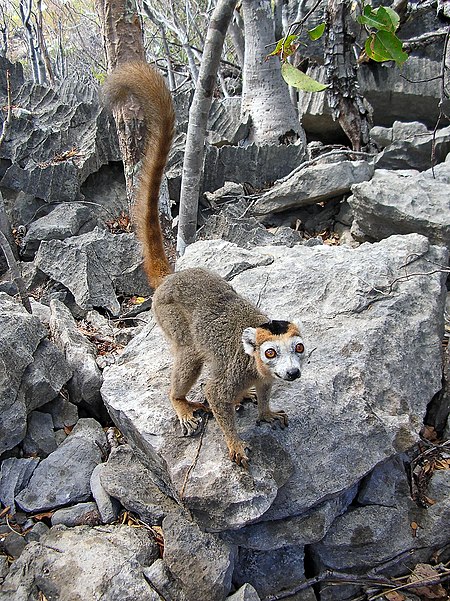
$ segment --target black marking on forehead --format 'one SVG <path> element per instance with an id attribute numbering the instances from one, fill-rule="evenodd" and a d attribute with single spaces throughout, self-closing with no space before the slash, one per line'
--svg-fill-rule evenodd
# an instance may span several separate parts
<path id="1" fill-rule="evenodd" d="M 290 326 L 290 322 L 282 320 L 273 320 L 263 324 L 259 326 L 259 327 L 268 331 L 274 335 L 282 335 L 287 333 Z"/>

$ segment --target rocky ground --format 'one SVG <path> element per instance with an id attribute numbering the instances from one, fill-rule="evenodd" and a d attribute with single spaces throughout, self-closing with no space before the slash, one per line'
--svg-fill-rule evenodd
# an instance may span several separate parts
<path id="1" fill-rule="evenodd" d="M 26 83 L 19 68 L 10 65 L 16 114 L 10 135 L 0 149 L 2 164 L 0 188 L 14 232 L 24 279 L 32 297 L 32 314 L 23 309 L 4 261 L 0 264 L 0 600 L 89 600 L 245 601 L 286 599 L 336 601 L 384 594 L 389 601 L 447 598 L 450 554 L 450 466 L 446 280 L 450 239 L 450 129 L 444 125 L 434 134 L 417 109 L 408 113 L 422 121 L 386 123 L 386 108 L 371 133 L 374 156 L 357 157 L 341 149 L 311 142 L 303 164 L 292 147 L 243 148 L 232 144 L 244 135 L 231 102 L 213 106 L 198 241 L 189 248 L 177 267 L 204 266 L 217 272 L 274 319 L 301 318 L 309 358 L 300 382 L 274 388 L 272 405 L 290 414 L 289 427 L 284 431 L 256 425 L 256 406 L 246 402 L 236 416 L 238 431 L 253 446 L 248 472 L 229 461 L 219 426 L 207 417 L 198 437 L 183 438 L 167 397 L 172 357 L 151 313 L 151 292 L 142 273 L 139 247 L 129 222 L 114 127 L 90 88 L 68 82 L 58 92 Z M 179 135 L 170 159 L 167 184 L 170 198 L 177 200 L 184 135 Z M 191 397 L 201 401 L 205 373 Z M 183 103 L 178 98 L 179 132 L 183 132 Z"/>

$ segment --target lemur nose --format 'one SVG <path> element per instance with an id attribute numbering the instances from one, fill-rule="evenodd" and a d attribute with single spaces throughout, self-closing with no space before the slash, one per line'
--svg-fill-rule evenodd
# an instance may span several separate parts
<path id="1" fill-rule="evenodd" d="M 289 370 L 288 370 L 286 374 L 288 380 L 292 381 L 296 379 L 300 376 L 300 371 L 298 368 L 294 368 Z"/>

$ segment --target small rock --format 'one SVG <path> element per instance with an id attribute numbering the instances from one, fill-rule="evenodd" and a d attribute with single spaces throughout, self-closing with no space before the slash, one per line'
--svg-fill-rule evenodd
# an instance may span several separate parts
<path id="1" fill-rule="evenodd" d="M 63 396 L 60 395 L 48 403 L 42 406 L 40 410 L 45 413 L 50 414 L 53 420 L 53 427 L 57 430 L 72 426 L 76 424 L 78 420 L 78 410 L 76 405 L 66 400 Z"/>
<path id="2" fill-rule="evenodd" d="M 164 550 L 164 561 L 176 579 L 180 582 L 187 601 L 220 601 L 224 600 L 231 588 L 231 579 L 233 572 L 236 553 L 235 547 L 224 542 L 216 535 L 209 533 L 202 532 L 196 523 L 188 519 L 183 512 L 175 512 L 165 517 L 163 523 L 163 529 L 165 545 Z"/>
<path id="3" fill-rule="evenodd" d="M 84 525 L 94 526 L 99 525 L 102 521 L 96 503 L 91 502 L 77 504 L 71 507 L 59 509 L 53 515 L 51 519 L 52 526 L 60 524 L 68 527 L 72 527 Z"/>
<path id="4" fill-rule="evenodd" d="M 24 536 L 19 534 L 15 532 L 10 531 L 4 538 L 1 546 L 6 554 L 16 559 L 20 556 L 26 545 L 27 544 Z"/>
<path id="5" fill-rule="evenodd" d="M 24 454 L 29 456 L 36 455 L 40 457 L 46 457 L 56 449 L 57 445 L 53 428 L 53 421 L 52 417 L 49 413 L 45 413 L 38 411 L 32 411 L 28 417 L 28 422 L 27 433 L 22 444 L 23 448 Z"/>
<path id="6" fill-rule="evenodd" d="M 28 413 L 38 408 L 50 401 L 58 395 L 61 389 L 68 381 L 72 375 L 72 370 L 67 363 L 63 354 L 52 342 L 44 338 L 35 351 L 33 363 L 29 365 L 24 374 L 21 387 L 21 393 L 25 396 Z"/>
<path id="7" fill-rule="evenodd" d="M 51 313 L 50 328 L 55 343 L 64 353 L 65 357 L 73 372 L 73 376 L 68 384 L 68 388 L 71 400 L 76 404 L 84 403 L 100 416 L 104 413 L 104 410 L 100 395 L 100 389 L 102 382 L 102 375 L 97 365 L 96 360 L 97 353 L 95 347 L 80 333 L 70 312 L 62 302 L 55 299 L 50 302 Z"/>
<path id="8" fill-rule="evenodd" d="M 26 261 L 33 258 L 40 245 L 41 241 L 57 239 L 62 240 L 75 235 L 84 233 L 91 230 L 97 225 L 97 221 L 93 216 L 91 209 L 87 206 L 80 203 L 74 203 L 66 202 L 57 206 L 49 213 L 33 221 L 29 227 L 23 241 L 23 248 L 22 255 Z"/>
<path id="9" fill-rule="evenodd" d="M 0 468 L 0 501 L 6 507 L 10 507 L 10 513 L 15 515 L 15 497 L 28 483 L 33 473 L 39 462 L 39 458 L 28 458 L 24 459 L 16 458 L 8 458 L 3 461 Z"/>
<path id="10" fill-rule="evenodd" d="M 183 592 L 180 586 L 167 567 L 163 559 L 157 559 L 152 565 L 143 569 L 144 576 L 152 588 L 160 594 L 163 601 L 186 601 L 186 597 Z"/>
<path id="11" fill-rule="evenodd" d="M 175 501 L 162 492 L 155 482 L 155 478 L 152 474 L 139 460 L 128 445 L 122 445 L 112 450 L 107 463 L 102 465 L 98 472 L 101 485 L 108 494 L 118 500 L 125 508 L 138 514 L 141 519 L 149 524 L 160 525 L 164 517 L 178 507 Z"/>
<path id="12" fill-rule="evenodd" d="M 90 479 L 93 469 L 102 459 L 101 451 L 95 441 L 85 437 L 79 432 L 77 436 L 72 433 L 57 449 L 41 462 L 34 472 L 27 486 L 15 499 L 18 504 L 25 512 L 35 512 L 44 511 L 66 505 L 88 500 L 91 494 L 90 485 Z"/>
<path id="13" fill-rule="evenodd" d="M 105 469 L 106 464 L 102 463 L 95 467 L 91 475 L 90 484 L 92 495 L 97 505 L 98 511 L 101 517 L 102 523 L 106 524 L 114 522 L 117 518 L 121 506 L 118 500 L 109 495 L 101 484 L 101 475 Z"/>
<path id="14" fill-rule="evenodd" d="M 269 191 L 265 193 L 252 205 L 251 214 L 256 215 L 263 215 L 283 211 L 295 207 L 301 207 L 326 201 L 332 198 L 337 198 L 350 191 L 351 186 L 357 183 L 366 181 L 372 178 L 374 171 L 374 167 L 365 161 L 341 161 L 333 164 L 318 164 L 295 170 L 293 174 L 277 182 Z"/>
<path id="15" fill-rule="evenodd" d="M 42 536 L 46 534 L 49 530 L 48 526 L 42 522 L 37 522 L 32 526 L 30 530 L 25 533 L 25 539 L 27 543 L 34 541 L 39 541 Z"/>

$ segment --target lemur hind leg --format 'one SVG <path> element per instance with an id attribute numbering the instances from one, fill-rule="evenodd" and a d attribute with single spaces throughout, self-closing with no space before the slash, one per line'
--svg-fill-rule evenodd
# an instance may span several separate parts
<path id="1" fill-rule="evenodd" d="M 219 379 L 213 379 L 206 384 L 205 391 L 206 398 L 213 414 L 224 435 L 231 460 L 246 469 L 248 468 L 249 458 L 245 450 L 250 450 L 250 446 L 240 439 L 237 433 L 234 417 L 236 398 L 229 393 L 230 389 L 225 382 Z"/>
<path id="2" fill-rule="evenodd" d="M 196 433 L 202 421 L 201 416 L 195 414 L 197 410 L 208 411 L 207 407 L 201 403 L 187 402 L 186 396 L 194 385 L 200 374 L 203 364 L 202 360 L 191 347 L 177 347 L 174 351 L 175 360 L 172 370 L 171 380 L 170 399 L 179 419 L 183 434 L 189 436 Z"/>

